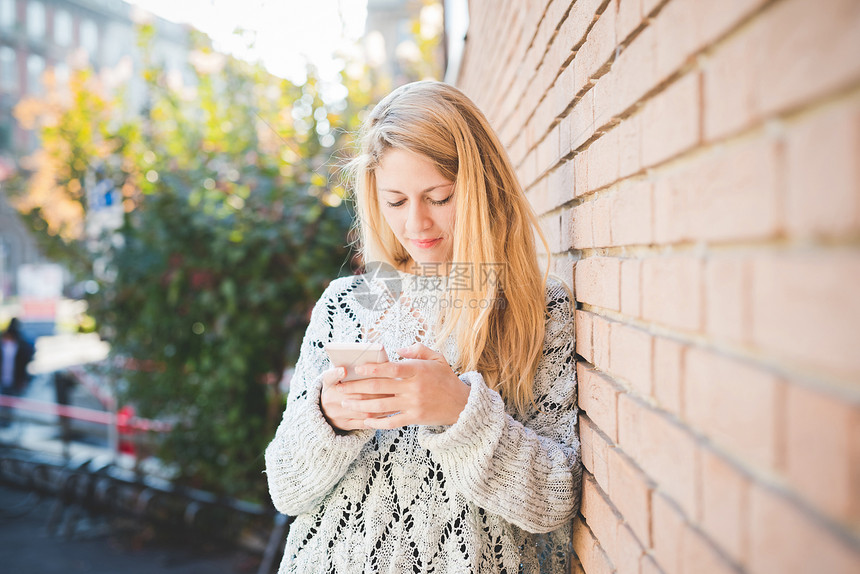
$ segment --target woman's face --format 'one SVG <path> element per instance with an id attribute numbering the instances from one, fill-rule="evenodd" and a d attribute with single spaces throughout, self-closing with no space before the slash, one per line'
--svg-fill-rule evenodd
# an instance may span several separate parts
<path id="1" fill-rule="evenodd" d="M 429 159 L 421 155 L 398 149 L 388 149 L 375 170 L 376 183 L 381 211 L 397 238 L 417 265 L 419 274 L 433 274 L 437 272 L 447 272 L 445 265 L 438 265 L 452 262 L 453 254 L 453 233 L 455 217 L 454 184 L 443 176 Z"/>

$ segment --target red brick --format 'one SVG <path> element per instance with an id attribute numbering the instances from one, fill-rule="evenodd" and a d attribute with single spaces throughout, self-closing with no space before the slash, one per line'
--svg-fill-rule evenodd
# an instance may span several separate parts
<path id="1" fill-rule="evenodd" d="M 550 272 L 565 283 L 566 286 L 572 294 L 573 277 L 573 270 L 576 262 L 570 254 L 564 254 L 552 258 L 552 267 Z"/>
<path id="2" fill-rule="evenodd" d="M 678 503 L 689 516 L 696 516 L 696 478 L 697 451 L 695 442 L 692 436 L 665 415 L 654 410 L 627 394 L 619 394 L 618 399 L 618 444 L 657 484 L 664 492 Z"/>
<path id="3" fill-rule="evenodd" d="M 850 105 L 830 108 L 790 128 L 786 142 L 787 224 L 790 233 L 804 235 L 837 236 L 856 230 L 860 227 L 860 171 L 857 167 L 857 160 L 860 156 L 860 106 L 853 101 Z"/>
<path id="4" fill-rule="evenodd" d="M 555 203 L 551 197 L 550 182 L 549 178 L 542 178 L 533 184 L 526 192 L 526 196 L 531 204 L 535 213 L 540 216 L 553 210 L 554 206 L 551 204 Z"/>
<path id="5" fill-rule="evenodd" d="M 577 363 L 578 393 L 578 403 L 580 408 L 586 412 L 591 420 L 612 440 L 617 442 L 618 431 L 617 426 L 617 406 L 619 390 L 611 380 L 597 373 L 583 364 Z"/>
<path id="6" fill-rule="evenodd" d="M 753 260 L 753 341 L 762 348 L 778 355 L 793 363 L 805 363 L 853 381 L 860 375 L 860 331 L 856 328 L 860 321 L 860 302 L 856 288 L 860 283 L 860 251 L 853 249 L 833 249 L 826 252 L 804 252 L 760 257 Z"/>
<path id="7" fill-rule="evenodd" d="M 593 93 L 594 109 L 594 124 L 598 129 L 604 126 L 610 126 L 616 123 L 616 114 L 619 110 L 618 97 L 618 92 L 615 86 L 617 82 L 617 75 L 610 72 L 605 74 L 595 81 L 593 86 L 590 92 Z"/>
<path id="8" fill-rule="evenodd" d="M 746 556 L 746 547 L 749 534 L 747 530 L 748 522 L 749 480 L 729 463 L 709 450 L 702 450 L 701 480 L 702 484 L 702 510 L 701 523 L 703 531 L 737 562 L 744 563 Z"/>
<path id="9" fill-rule="evenodd" d="M 860 50 L 860 5 L 854 0 L 828 0 L 826 6 L 804 0 L 789 0 L 780 3 L 762 15 L 748 31 L 760 41 L 759 48 L 766 57 L 766 65 L 760 66 L 756 74 L 758 95 L 762 111 L 766 113 L 788 109 L 820 95 L 829 93 L 852 84 L 860 77 L 860 58 L 856 57 Z M 785 30 L 797 32 L 787 37 Z"/>
<path id="10" fill-rule="evenodd" d="M 590 362 L 593 362 L 592 357 L 592 328 L 591 313 L 579 310 L 575 310 L 575 325 L 576 351 L 581 357 Z"/>
<path id="11" fill-rule="evenodd" d="M 636 115 L 622 121 L 617 127 L 619 140 L 619 177 L 623 178 L 639 172 L 642 166 L 641 153 L 641 130 L 640 125 L 641 119 L 641 115 Z"/>
<path id="12" fill-rule="evenodd" d="M 561 157 L 564 158 L 569 155 L 574 151 L 571 145 L 571 127 L 573 119 L 572 115 L 568 114 L 559 121 L 559 152 Z M 573 186 L 571 186 L 571 192 L 573 192 Z"/>
<path id="13" fill-rule="evenodd" d="M 604 318 L 598 315 L 593 315 L 592 322 L 593 364 L 599 369 L 605 371 L 609 371 L 610 359 L 610 323 Z"/>
<path id="14" fill-rule="evenodd" d="M 589 154 L 587 149 L 579 152 L 573 157 L 574 165 L 575 187 L 575 195 L 580 196 L 586 194 L 588 191 L 588 176 Z"/>
<path id="15" fill-rule="evenodd" d="M 539 224 L 552 253 L 559 253 L 562 249 L 561 228 L 562 222 L 561 213 L 552 213 L 539 218 Z"/>
<path id="16" fill-rule="evenodd" d="M 576 293 L 579 301 L 593 305 L 613 310 L 620 310 L 620 259 L 595 256 L 580 260 L 577 264 L 575 274 Z"/>
<path id="17" fill-rule="evenodd" d="M 699 2 L 695 0 L 687 0 L 692 6 L 695 11 L 696 26 L 699 45 L 703 46 L 709 44 L 734 27 L 757 8 L 768 0 L 724 0 L 718 3 L 708 2 Z"/>
<path id="18" fill-rule="evenodd" d="M 573 3 L 567 2 L 570 9 L 568 16 L 559 30 L 559 37 L 566 40 L 571 49 L 584 42 L 586 33 L 593 22 L 598 9 L 604 0 L 581 0 Z"/>
<path id="19" fill-rule="evenodd" d="M 641 153 L 643 166 L 648 167 L 658 164 L 692 147 L 700 140 L 699 125 L 700 101 L 698 72 L 691 72 L 676 81 L 646 104 L 641 113 Z"/>
<path id="20" fill-rule="evenodd" d="M 586 40 L 575 56 L 576 68 L 576 76 L 575 85 L 577 90 L 581 89 L 607 62 L 613 54 L 616 44 L 614 20 L 616 0 L 611 0 L 608 6 L 588 33 Z"/>
<path id="21" fill-rule="evenodd" d="M 750 301 L 751 274 L 747 260 L 735 257 L 710 257 L 705 264 L 705 332 L 714 337 L 728 340 L 737 343 L 748 342 L 750 337 L 751 318 Z"/>
<path id="22" fill-rule="evenodd" d="M 819 523 L 817 519 L 800 510 L 783 497 L 758 485 L 754 485 L 751 491 L 750 555 L 749 570 L 751 574 L 769 574 L 776 572 L 791 574 L 818 572 L 833 574 L 848 574 L 860 571 L 860 551 L 847 545 Z"/>
<path id="23" fill-rule="evenodd" d="M 617 191 L 613 194 L 611 210 L 612 220 L 611 225 L 612 245 L 625 245 L 650 244 L 653 238 L 652 225 L 652 195 L 650 182 L 642 181 L 624 181 L 619 184 Z"/>
<path id="24" fill-rule="evenodd" d="M 663 408 L 677 415 L 682 412 L 683 398 L 683 360 L 684 346 L 672 340 L 656 336 L 654 343 L 654 362 L 653 366 L 654 396 Z"/>
<path id="25" fill-rule="evenodd" d="M 663 0 L 642 0 L 642 7 L 643 15 L 647 17 L 652 17 L 653 13 L 656 9 L 658 5 L 663 3 Z"/>
<path id="26" fill-rule="evenodd" d="M 569 213 L 568 220 L 568 228 L 566 234 L 568 245 L 574 249 L 586 249 L 594 246 L 592 231 L 592 216 L 593 206 L 592 202 L 586 202 L 575 206 Z"/>
<path id="27" fill-rule="evenodd" d="M 588 188 L 589 192 L 605 187 L 618 179 L 619 171 L 619 144 L 618 133 L 617 129 L 612 129 L 602 135 L 588 148 L 589 154 Z"/>
<path id="28" fill-rule="evenodd" d="M 856 477 L 852 475 L 852 435 L 860 421 L 860 406 L 796 385 L 788 385 L 786 412 L 786 474 L 791 485 L 826 514 L 845 522 L 860 522 L 860 513 Z"/>
<path id="29" fill-rule="evenodd" d="M 729 146 L 714 148 L 666 173 L 654 180 L 654 213 L 655 241 L 663 243 L 691 240 L 727 240 L 732 241 L 773 236 L 778 229 L 777 188 L 777 159 L 775 142 L 766 135 L 752 140 Z"/>
<path id="30" fill-rule="evenodd" d="M 544 139 L 538 144 L 537 151 L 537 170 L 538 174 L 542 174 L 554 168 L 560 156 L 559 151 L 559 125 L 557 125 L 546 134 Z"/>
<path id="31" fill-rule="evenodd" d="M 570 4 L 567 0 L 558 1 L 553 3 L 544 19 L 551 24 L 550 28 L 554 33 L 546 55 L 544 57 L 543 65 L 547 67 L 551 70 L 558 70 L 571 53 L 570 39 L 556 34 L 555 30 L 563 26 L 566 21 Z"/>
<path id="32" fill-rule="evenodd" d="M 586 466 L 587 470 L 591 472 L 598 484 L 604 492 L 608 492 L 610 487 L 609 478 L 609 451 L 613 449 L 613 445 L 610 439 L 589 419 L 586 414 L 580 418 L 580 428 L 588 429 L 583 434 L 582 448 L 589 451 L 589 460 L 592 466 Z M 586 460 L 583 456 L 583 464 L 586 465 Z"/>
<path id="33" fill-rule="evenodd" d="M 653 342 L 652 337 L 645 331 L 620 323 L 612 323 L 610 330 L 610 343 L 611 347 L 610 362 L 610 369 L 613 375 L 627 381 L 638 394 L 648 397 L 652 394 L 652 364 Z"/>
<path id="34" fill-rule="evenodd" d="M 593 456 L 594 444 L 592 434 L 592 425 L 586 422 L 587 418 L 582 418 L 579 425 L 580 453 L 582 463 L 586 471 L 593 473 L 594 460 Z"/>
<path id="35" fill-rule="evenodd" d="M 766 371 L 699 348 L 692 348 L 687 351 L 685 359 L 685 418 L 708 435 L 710 439 L 737 454 L 745 460 L 765 470 L 775 468 L 777 439 L 776 404 L 778 383 L 773 375 Z"/>
<path id="36" fill-rule="evenodd" d="M 652 496 L 652 521 L 653 553 L 663 571 L 667 574 L 681 574 L 681 560 L 685 522 L 683 514 L 675 505 L 662 495 L 654 492 Z"/>
<path id="37" fill-rule="evenodd" d="M 616 18 L 616 36 L 621 43 L 642 23 L 642 9 L 641 0 L 620 0 L 618 4 Z"/>
<path id="38" fill-rule="evenodd" d="M 720 555 L 710 542 L 694 529 L 688 526 L 683 532 L 682 572 L 692 572 L 714 574 L 737 574 L 737 570 Z"/>
<path id="39" fill-rule="evenodd" d="M 650 546 L 650 523 L 651 517 L 650 496 L 654 486 L 644 474 L 623 454 L 617 449 L 608 450 L 609 468 L 610 498 L 621 514 L 625 522 L 632 528 L 636 535 L 646 546 Z M 615 556 L 616 552 L 609 552 L 610 557 Z"/>
<path id="40" fill-rule="evenodd" d="M 648 26 L 624 49 L 620 52 L 607 76 L 612 76 L 615 90 L 613 101 L 614 106 L 610 115 L 616 116 L 628 110 L 642 99 L 644 95 L 656 86 L 655 57 L 654 53 L 655 39 L 654 26 Z"/>
<path id="41" fill-rule="evenodd" d="M 616 554 L 611 556 L 612 560 L 616 567 L 616 572 L 636 574 L 640 571 L 640 560 L 644 553 L 642 545 L 629 527 L 620 523 L 618 527 L 617 538 L 617 547 Z"/>
<path id="42" fill-rule="evenodd" d="M 573 223 L 574 215 L 574 208 L 568 207 L 563 207 L 561 210 L 561 234 L 562 246 L 564 251 L 569 251 L 574 248 L 574 242 L 575 244 Z M 573 269 L 571 269 L 571 278 L 573 277 L 572 273 Z"/>
<path id="43" fill-rule="evenodd" d="M 571 150 L 578 150 L 585 142 L 591 138 L 594 133 L 595 128 L 593 91 L 588 91 L 579 99 L 572 109 L 569 115 L 571 119 L 569 126 L 569 138 Z"/>
<path id="44" fill-rule="evenodd" d="M 641 574 L 664 574 L 652 557 L 647 554 L 644 554 L 640 562 L 640 570 Z"/>
<path id="45" fill-rule="evenodd" d="M 641 317 L 641 261 L 633 259 L 624 259 L 621 265 L 621 311 L 626 315 L 633 317 Z"/>
<path id="46" fill-rule="evenodd" d="M 658 79 L 662 80 L 669 76 L 677 70 L 697 52 L 702 40 L 698 36 L 694 3 L 688 0 L 674 0 L 666 4 L 653 23 L 655 30 L 656 43 L 655 50 L 655 63 Z"/>
<path id="47" fill-rule="evenodd" d="M 701 330 L 702 322 L 702 299 L 701 295 L 702 271 L 701 261 L 697 258 L 686 256 L 660 257 L 644 259 L 642 263 L 642 274 L 643 296 L 642 309 L 644 319 L 688 331 L 697 332 Z"/>
<path id="48" fill-rule="evenodd" d="M 547 184 L 553 189 L 559 199 L 559 204 L 567 202 L 575 197 L 575 186 L 574 165 L 573 161 L 568 160 L 561 163 L 558 168 L 551 173 Z"/>
<path id="49" fill-rule="evenodd" d="M 759 118 L 759 114 L 756 99 L 756 81 L 755 76 L 759 67 L 760 49 L 757 45 L 757 38 L 747 33 L 740 33 L 718 47 L 715 52 L 705 63 L 703 79 L 703 136 L 706 141 L 713 141 L 746 128 Z"/>
<path id="50" fill-rule="evenodd" d="M 613 203 L 612 198 L 612 191 L 601 194 L 592 201 L 592 232 L 595 247 L 607 247 L 612 245 L 611 231 L 612 217 L 611 208 Z"/>
<path id="51" fill-rule="evenodd" d="M 585 523 L 580 519 L 574 520 L 573 537 L 573 549 L 582 565 L 584 570 L 589 574 L 611 574 L 614 570 L 605 552 L 601 547 L 594 535 Z"/>
<path id="52" fill-rule="evenodd" d="M 582 497 L 581 512 L 595 537 L 610 558 L 616 554 L 616 539 L 618 526 L 622 519 L 608 499 L 607 495 L 600 488 L 592 476 L 585 475 L 582 485 Z"/>

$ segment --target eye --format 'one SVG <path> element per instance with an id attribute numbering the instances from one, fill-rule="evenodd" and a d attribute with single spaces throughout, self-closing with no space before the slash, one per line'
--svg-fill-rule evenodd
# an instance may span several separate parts
<path id="1" fill-rule="evenodd" d="M 387 201 L 385 202 L 388 207 L 395 208 L 400 207 L 405 204 L 403 203 L 407 200 L 403 199 L 395 203 L 389 202 Z"/>
<path id="2" fill-rule="evenodd" d="M 441 206 L 446 204 L 449 203 L 453 196 L 453 193 L 446 198 L 442 200 L 437 201 L 430 199 L 429 201 L 432 205 L 437 206 Z"/>

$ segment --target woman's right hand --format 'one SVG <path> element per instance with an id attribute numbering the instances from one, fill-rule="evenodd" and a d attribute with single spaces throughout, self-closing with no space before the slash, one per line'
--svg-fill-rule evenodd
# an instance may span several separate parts
<path id="1" fill-rule="evenodd" d="M 346 375 L 345 368 L 337 367 L 326 370 L 322 374 L 322 380 L 323 384 L 320 402 L 321 410 L 328 423 L 337 431 L 349 431 L 367 428 L 364 423 L 367 418 L 381 418 L 395 413 L 374 413 L 360 412 L 348 409 L 343 406 L 344 400 L 362 399 L 389 398 L 393 395 L 344 394 L 341 382 Z"/>

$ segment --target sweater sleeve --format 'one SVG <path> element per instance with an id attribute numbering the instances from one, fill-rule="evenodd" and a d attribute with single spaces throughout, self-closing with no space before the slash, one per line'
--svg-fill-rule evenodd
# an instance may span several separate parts
<path id="1" fill-rule="evenodd" d="M 266 473 L 270 495 L 276 509 L 282 513 L 294 516 L 312 510 L 342 478 L 365 444 L 373 435 L 373 431 L 355 431 L 345 434 L 336 434 L 323 416 L 320 406 L 320 396 L 322 385 L 322 372 L 331 366 L 323 345 L 331 339 L 338 306 L 333 302 L 332 285 L 325 292 L 313 309 L 309 326 L 305 334 L 291 384 L 287 407 L 274 438 L 265 451 Z"/>
<path id="2" fill-rule="evenodd" d="M 573 313 L 567 292 L 560 283 L 548 289 L 548 316 L 543 355 L 537 369 L 534 388 L 537 407 L 522 423 L 507 413 L 501 395 L 487 387 L 481 374 L 473 371 L 462 374 L 460 378 L 471 386 L 468 402 L 457 422 L 449 427 L 421 427 L 419 440 L 441 464 L 448 479 L 457 491 L 478 506 L 529 532 L 539 533 L 552 531 L 570 520 L 578 509 L 581 476 L 580 447 L 576 431 L 577 416 L 575 367 L 573 357 Z"/>

